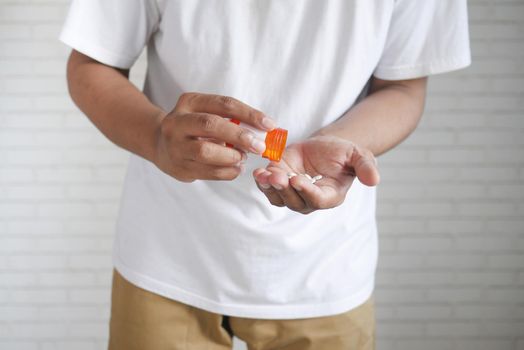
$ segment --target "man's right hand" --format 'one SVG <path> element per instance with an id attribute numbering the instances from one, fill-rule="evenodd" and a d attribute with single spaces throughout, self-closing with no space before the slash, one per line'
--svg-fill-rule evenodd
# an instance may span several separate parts
<path id="1" fill-rule="evenodd" d="M 231 122 L 228 118 L 232 118 L 264 131 L 268 131 L 276 127 L 275 122 L 261 112 L 231 97 L 217 95 L 194 93 L 184 93 L 180 97 L 173 111 L 164 116 L 161 121 L 157 133 L 156 152 L 154 162 L 159 169 L 180 181 L 191 182 L 198 179 L 207 180 L 231 180 L 237 177 L 242 170 L 242 163 L 247 158 L 246 151 L 261 155 L 265 149 L 264 140 L 257 139 L 253 133 Z M 226 143 L 234 145 L 235 148 L 226 147 Z"/>

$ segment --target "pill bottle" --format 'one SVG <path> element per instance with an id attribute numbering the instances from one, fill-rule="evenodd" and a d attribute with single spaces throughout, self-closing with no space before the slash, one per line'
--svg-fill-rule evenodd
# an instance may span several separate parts
<path id="1" fill-rule="evenodd" d="M 280 128 L 276 128 L 270 131 L 263 131 L 249 125 L 241 122 L 235 119 L 230 119 L 230 121 L 250 131 L 258 138 L 265 141 L 266 149 L 262 155 L 263 157 L 276 162 L 280 161 L 286 146 L 288 131 L 284 129 Z M 231 148 L 233 146 L 228 144 Z"/>

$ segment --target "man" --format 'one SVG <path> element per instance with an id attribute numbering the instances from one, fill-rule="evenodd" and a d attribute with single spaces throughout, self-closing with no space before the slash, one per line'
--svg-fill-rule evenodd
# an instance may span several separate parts
<path id="1" fill-rule="evenodd" d="M 372 295 L 377 255 L 374 187 L 380 180 L 374 157 L 392 149 L 414 130 L 423 112 L 427 76 L 466 67 L 470 63 L 466 0 L 191 0 L 74 0 L 60 39 L 74 49 L 68 62 L 68 81 L 72 97 L 78 106 L 112 142 L 132 152 L 122 199 L 114 251 L 114 274 L 109 349 L 230 349 L 233 335 L 246 341 L 250 349 L 370 349 L 374 347 L 374 320 Z M 288 146 L 280 162 L 268 162 L 260 157 L 265 148 L 264 141 L 240 125 L 230 122 L 230 117 L 265 132 L 278 126 L 289 130 Z M 148 50 L 148 71 L 143 94 L 128 81 L 129 70 L 145 46 Z M 323 177 L 314 184 L 305 174 Z"/>

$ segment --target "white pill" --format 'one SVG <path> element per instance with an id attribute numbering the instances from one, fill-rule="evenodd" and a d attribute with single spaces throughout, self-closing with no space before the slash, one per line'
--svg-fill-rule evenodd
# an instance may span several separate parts
<path id="1" fill-rule="evenodd" d="M 313 177 L 313 180 L 317 181 L 322 179 L 324 177 L 321 175 L 317 175 Z"/>
<path id="2" fill-rule="evenodd" d="M 297 176 L 297 174 L 293 172 L 291 172 L 287 174 L 288 178 L 291 178 Z"/>

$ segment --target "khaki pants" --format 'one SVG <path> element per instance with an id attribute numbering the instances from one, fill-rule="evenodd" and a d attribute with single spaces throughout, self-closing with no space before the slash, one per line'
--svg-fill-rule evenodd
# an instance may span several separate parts
<path id="1" fill-rule="evenodd" d="M 219 350 L 232 349 L 232 335 L 236 336 L 247 343 L 249 350 L 268 350 L 272 349 L 287 350 L 354 350 L 374 349 L 374 311 L 372 299 L 357 308 L 345 313 L 332 316 L 302 319 L 278 320 L 253 319 L 220 315 L 202 310 L 155 294 L 137 287 L 127 281 L 115 269 L 113 281 L 109 350 L 162 350 L 166 349 L 203 350 Z"/>

